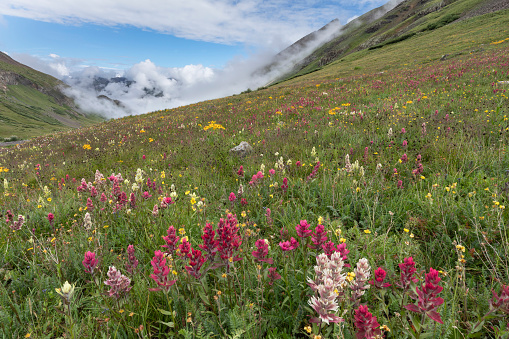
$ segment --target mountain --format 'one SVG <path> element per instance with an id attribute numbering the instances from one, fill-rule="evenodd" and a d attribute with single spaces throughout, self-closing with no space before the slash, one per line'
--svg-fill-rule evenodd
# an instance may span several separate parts
<path id="1" fill-rule="evenodd" d="M 405 40 L 421 34 L 426 34 L 439 28 L 477 16 L 509 8 L 509 1 L 505 0 L 411 0 L 399 1 L 390 1 L 385 5 L 372 10 L 342 26 L 335 24 L 335 31 L 330 29 L 330 24 L 298 41 L 277 55 L 272 65 L 283 64 L 286 55 L 299 55 L 298 59 L 292 58 L 286 62 L 292 65 L 275 82 L 282 81 L 318 70 L 329 64 L 340 60 L 349 54 L 365 50 L 373 50 Z M 320 43 L 314 48 L 309 48 L 324 30 L 331 37 L 327 40 Z"/>
<path id="2" fill-rule="evenodd" d="M 65 95 L 62 90 L 66 85 L 58 79 L 35 70 L 14 60 L 0 51 L 0 141 L 8 139 L 26 138 L 90 125 L 104 119 L 97 116 L 87 115 L 81 112 L 72 99 Z"/>

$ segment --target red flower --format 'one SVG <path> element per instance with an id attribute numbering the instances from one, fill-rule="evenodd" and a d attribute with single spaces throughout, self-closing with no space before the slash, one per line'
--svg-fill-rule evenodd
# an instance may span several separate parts
<path id="1" fill-rule="evenodd" d="M 307 222 L 307 220 L 301 220 L 299 224 L 295 228 L 297 232 L 297 235 L 302 238 L 306 238 L 312 235 L 312 230 L 309 230 L 310 225 Z"/>
<path id="2" fill-rule="evenodd" d="M 237 199 L 234 193 L 235 192 L 231 192 L 229 196 L 229 201 L 232 202 L 233 202 Z"/>
<path id="3" fill-rule="evenodd" d="M 290 241 L 280 242 L 279 245 L 283 251 L 290 251 L 296 249 L 299 245 L 298 241 L 296 240 L 294 239 L 296 238 L 291 237 Z"/>
<path id="4" fill-rule="evenodd" d="M 198 279 L 201 277 L 201 273 L 199 273 L 199 271 L 204 263 L 205 259 L 202 255 L 201 251 L 197 250 L 191 248 L 191 252 L 186 255 L 189 259 L 189 266 L 186 266 L 185 268 L 189 274 Z"/>
<path id="5" fill-rule="evenodd" d="M 256 248 L 257 246 L 257 250 L 252 252 L 252 254 L 257 260 L 271 264 L 273 263 L 273 259 L 271 258 L 265 258 L 268 254 L 268 244 L 266 240 L 264 239 L 258 239 L 255 243 Z"/>
<path id="6" fill-rule="evenodd" d="M 268 270 L 269 285 L 273 285 L 274 281 L 280 279 L 281 279 L 281 275 L 276 272 L 276 268 L 274 267 L 270 267 Z"/>
<path id="7" fill-rule="evenodd" d="M 150 263 L 153 267 L 153 272 L 150 276 L 164 291 L 168 291 L 171 286 L 177 281 L 175 280 L 169 280 L 169 276 L 170 270 L 168 266 L 166 266 L 166 259 L 164 255 L 160 250 L 154 252 L 155 255 Z M 159 288 L 157 289 L 149 289 L 152 291 L 157 291 L 162 290 Z"/>
<path id="8" fill-rule="evenodd" d="M 170 225 L 167 231 L 168 236 L 163 236 L 163 239 L 166 243 L 166 245 L 162 245 L 161 247 L 166 248 L 166 253 L 170 254 L 171 256 L 177 247 L 178 242 L 179 238 L 176 234 L 176 230 L 175 230 L 174 226 Z M 154 206 L 157 207 L 157 205 Z"/>
<path id="9" fill-rule="evenodd" d="M 381 335 L 381 330 L 379 329 L 380 325 L 377 321 L 377 318 L 372 316 L 368 309 L 367 305 L 360 305 L 358 309 L 355 310 L 355 327 L 357 328 L 356 337 L 357 339 L 361 339 L 365 338 L 368 339 L 372 339 L 377 336 Z"/>
<path id="10" fill-rule="evenodd" d="M 490 301 L 490 307 L 491 309 L 496 308 L 509 315 L 509 285 L 502 285 L 500 293 L 500 298 L 498 295 L 495 291 L 492 291 L 493 295 L 493 297 Z"/>
<path id="11" fill-rule="evenodd" d="M 237 175 L 241 177 L 244 177 L 244 170 L 242 164 L 237 172 Z"/>
<path id="12" fill-rule="evenodd" d="M 321 246 L 328 240 L 325 229 L 323 225 L 318 224 L 315 229 L 315 232 L 312 233 L 311 238 L 313 245 L 308 246 L 313 249 L 321 248 Z"/>
<path id="13" fill-rule="evenodd" d="M 416 291 L 418 298 L 418 305 L 410 304 L 403 307 L 413 312 L 424 314 L 431 318 L 433 320 L 443 324 L 440 314 L 436 310 L 437 307 L 444 303 L 443 299 L 436 296 L 441 292 L 443 288 L 437 284 L 442 280 L 438 275 L 438 271 L 437 271 L 430 267 L 430 271 L 425 277 L 425 284 L 422 285 L 420 290 L 417 286 Z"/>
<path id="14" fill-rule="evenodd" d="M 203 243 L 202 245 L 198 245 L 205 253 L 206 251 L 206 259 L 211 261 L 214 257 L 217 251 L 217 247 L 218 241 L 214 239 L 214 238 L 216 234 L 214 230 L 213 229 L 212 224 L 208 223 L 206 223 L 206 225 L 203 229 L 203 233 L 202 237 Z"/>
<path id="15" fill-rule="evenodd" d="M 395 284 L 406 291 L 410 286 L 412 282 L 417 284 L 418 280 L 418 279 L 414 277 L 413 276 L 416 271 L 415 264 L 412 257 L 404 258 L 404 262 L 399 264 L 399 267 L 401 271 L 400 279 L 400 283 Z"/>
<path id="16" fill-rule="evenodd" d="M 98 261 L 95 256 L 97 255 L 93 252 L 87 251 L 85 254 L 84 260 L 82 262 L 85 268 L 85 272 L 92 274 L 94 274 L 94 271 L 98 263 Z"/>
<path id="17" fill-rule="evenodd" d="M 375 270 L 375 279 L 368 282 L 370 283 L 370 284 L 375 286 L 377 288 L 385 288 L 390 286 L 392 285 L 388 283 L 384 283 L 384 281 L 386 277 L 386 271 L 382 268 L 380 267 Z"/>

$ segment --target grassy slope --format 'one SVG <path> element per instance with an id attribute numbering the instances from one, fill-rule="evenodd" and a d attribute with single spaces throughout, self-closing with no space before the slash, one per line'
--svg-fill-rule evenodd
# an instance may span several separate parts
<path id="1" fill-rule="evenodd" d="M 488 309 L 492 291 L 509 282 L 507 228 L 509 204 L 508 159 L 508 88 L 497 81 L 509 81 L 509 36 L 506 11 L 444 27 L 377 50 L 359 52 L 323 69 L 264 90 L 106 122 L 92 127 L 34 139 L 18 148 L 0 151 L 0 178 L 7 181 L 1 188 L 0 209 L 4 218 L 7 210 L 27 216 L 26 225 L 16 233 L 6 226 L 0 229 L 1 330 L 6 337 L 53 337 L 62 336 L 95 337 L 112 332 L 121 337 L 175 336 L 169 322 L 178 330 L 224 337 L 247 330 L 244 337 L 305 338 L 304 327 L 315 314 L 307 302 L 312 292 L 304 281 L 312 275 L 316 251 L 307 248 L 294 229 L 305 218 L 315 228 L 321 215 L 330 241 L 348 245 L 348 261 L 353 267 L 360 258 L 367 257 L 372 268 L 384 267 L 394 288 L 402 259 L 413 255 L 419 272 L 440 269 L 443 303 L 438 309 L 444 321 L 443 326 L 423 316 L 430 337 L 463 338 Z M 243 258 L 228 273 L 224 267 L 209 270 L 201 284 L 183 269 L 188 262 L 174 254 L 172 279 L 178 280 L 167 295 L 147 290 L 155 287 L 150 261 L 162 244 L 169 225 L 174 225 L 180 236 L 187 235 L 194 249 L 201 243 L 201 228 L 209 221 L 215 226 L 228 210 L 238 214 L 242 244 L 237 254 Z M 401 338 L 412 328 L 401 305 L 401 289 L 389 288 L 382 303 L 378 289 L 370 288 L 362 299 L 381 324 L 389 325 L 392 337 Z M 131 183 L 122 183 L 120 189 L 136 200 L 116 210 L 118 202 L 109 179 L 95 181 L 99 196 L 75 190 L 81 178 L 94 183 L 97 168 L 106 176 L 119 173 Z M 112 264 L 132 279 L 129 297 L 116 300 L 104 296 L 106 272 Z M 268 286 L 267 263 L 255 262 L 251 254 L 260 238 L 269 239 L 272 264 L 283 277 Z M 77 285 L 67 316 L 54 310 L 67 311 L 54 289 L 67 281 Z M 93 250 L 100 260 L 96 273 L 97 283 L 82 269 L 84 252 Z M 255 152 L 242 160 L 227 154 L 229 149 L 244 139 L 253 145 Z M 131 243 L 141 264 L 135 274 L 126 274 L 125 249 Z M 506 325 L 501 316 L 481 324 L 480 337 L 495 337 L 494 331 Z M 281 229 L 302 243 L 296 251 L 284 253 L 279 246 Z M 352 306 L 345 302 L 344 338 L 353 338 Z M 172 193 L 172 184 L 177 194 L 176 203 L 152 215 L 153 206 Z M 238 192 L 239 183 L 244 183 L 247 205 L 229 202 L 230 192 Z M 266 177 L 254 188 L 248 183 L 264 164 Z M 365 169 L 346 172 L 345 153 Z M 137 169 L 143 170 L 140 190 L 133 189 Z M 83 225 L 86 211 L 92 214 L 92 228 L 86 231 Z M 284 169 L 268 175 L 282 156 Z M 313 181 L 309 179 L 317 158 L 321 160 Z M 288 192 L 280 189 L 284 176 L 289 180 Z M 321 331 L 338 331 L 339 326 L 323 326 Z M 56 217 L 52 226 L 46 218 L 51 211 Z M 413 175 L 421 160 L 424 172 Z M 148 178 L 156 182 L 156 189 L 149 188 Z M 236 175 L 241 164 L 246 176 Z M 451 54 L 448 60 L 438 61 L 443 54 Z M 266 207 L 273 212 L 268 220 Z M 105 202 L 98 199 L 105 192 Z"/>
<path id="2" fill-rule="evenodd" d="M 345 25 L 345 31 L 343 35 L 324 45 L 318 49 L 308 58 L 309 62 L 300 69 L 293 73 L 285 76 L 286 79 L 316 71 L 322 68 L 320 61 L 330 55 L 337 60 L 343 59 L 348 55 L 357 51 L 366 49 L 402 36 L 418 34 L 429 31 L 429 27 L 435 27 L 448 18 L 452 16 L 461 17 L 480 4 L 487 1 L 479 0 L 461 0 L 455 1 L 437 10 L 422 16 L 418 14 L 422 12 L 427 13 L 427 10 L 444 3 L 443 1 L 432 1 L 426 2 L 415 0 L 404 2 L 375 21 L 369 20 L 369 16 L 363 20 L 363 17 L 359 18 L 360 25 L 351 27 Z M 379 27 L 373 32 L 369 31 L 370 27 Z"/>
<path id="3" fill-rule="evenodd" d="M 0 140 L 14 135 L 21 139 L 44 135 L 50 133 L 62 131 L 81 126 L 87 126 L 104 120 L 96 116 L 86 116 L 77 112 L 75 107 L 69 107 L 72 101 L 64 96 L 58 89 L 63 83 L 52 77 L 15 62 L 0 61 L 0 70 L 16 73 L 29 80 L 32 85 L 9 85 L 7 90 L 0 93 Z"/>

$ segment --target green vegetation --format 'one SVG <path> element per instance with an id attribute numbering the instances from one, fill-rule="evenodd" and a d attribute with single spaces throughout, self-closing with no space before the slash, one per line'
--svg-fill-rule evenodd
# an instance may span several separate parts
<path id="1" fill-rule="evenodd" d="M 16 84 L 7 84 L 0 93 L 0 137 L 4 139 L 13 134 L 17 134 L 21 140 L 50 133 L 58 132 L 82 126 L 88 126 L 105 120 L 97 115 L 85 115 L 77 111 L 76 107 L 69 107 L 74 105 L 71 99 L 62 94 L 58 88 L 65 85 L 57 79 L 20 64 L 2 54 L 0 61 L 0 72 L 5 72 L 8 76 L 17 78 Z"/>
<path id="2" fill-rule="evenodd" d="M 502 11 L 417 34 L 412 38 L 371 51 L 365 49 L 349 55 L 317 71 L 274 86 L 226 98 L 104 122 L 93 126 L 39 137 L 13 148 L 0 148 L 0 252 L 0 330 L 5 337 L 66 338 L 106 337 L 181 338 L 350 338 L 380 335 L 390 338 L 506 338 L 509 303 L 509 183 L 507 175 L 509 168 L 509 50 L 508 11 Z M 244 140 L 255 150 L 242 159 L 228 152 Z M 30 95 L 28 99 L 41 103 L 42 98 Z"/>

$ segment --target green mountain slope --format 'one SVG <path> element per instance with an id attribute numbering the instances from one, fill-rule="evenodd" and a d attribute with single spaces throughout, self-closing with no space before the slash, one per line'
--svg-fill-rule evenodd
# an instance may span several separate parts
<path id="1" fill-rule="evenodd" d="M 391 10 L 381 16 L 384 11 L 382 7 L 373 10 L 343 26 L 333 39 L 323 44 L 302 60 L 289 72 L 282 76 L 279 81 L 288 79 L 318 70 L 329 64 L 342 59 L 346 56 L 359 51 L 378 49 L 421 35 L 428 34 L 441 28 L 450 29 L 456 24 L 473 17 L 502 10 L 509 8 L 509 2 L 505 0 L 405 0 Z"/>
<path id="2" fill-rule="evenodd" d="M 102 120 L 100 117 L 85 115 L 78 110 L 72 99 L 63 94 L 60 89 L 64 84 L 53 77 L 37 71 L 14 60 L 4 53 L 0 53 L 0 140 L 20 138 L 27 138 L 89 125 Z"/>

